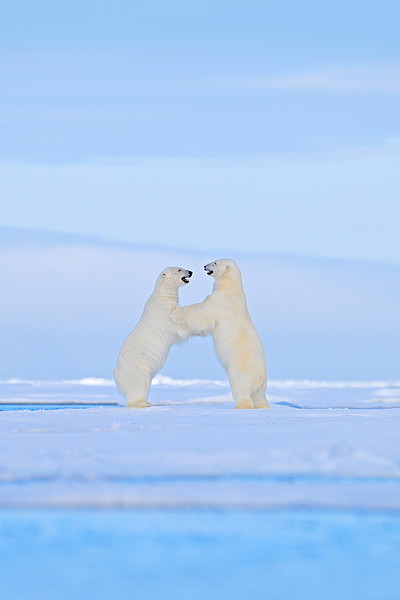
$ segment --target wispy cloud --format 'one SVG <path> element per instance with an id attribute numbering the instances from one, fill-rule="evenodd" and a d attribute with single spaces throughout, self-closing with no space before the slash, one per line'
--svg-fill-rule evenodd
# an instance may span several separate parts
<path id="1" fill-rule="evenodd" d="M 280 90 L 328 91 L 371 92 L 400 92 L 400 65 L 366 65 L 368 66 L 342 67 L 329 67 L 316 71 L 306 72 L 276 77 L 259 78 L 252 81 L 252 86 L 263 89 Z"/>

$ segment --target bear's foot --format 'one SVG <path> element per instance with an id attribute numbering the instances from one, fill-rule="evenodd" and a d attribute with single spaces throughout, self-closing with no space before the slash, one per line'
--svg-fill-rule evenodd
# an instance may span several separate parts
<path id="1" fill-rule="evenodd" d="M 138 400 L 140 401 L 132 402 L 127 401 L 126 408 L 132 409 L 130 408 L 132 408 L 136 409 L 150 407 L 153 405 L 145 400 Z"/>
<path id="2" fill-rule="evenodd" d="M 235 404 L 234 408 L 237 409 L 252 409 L 253 407 L 253 405 L 251 399 L 247 398 L 249 399 L 244 399 L 237 402 Z"/>
<path id="3" fill-rule="evenodd" d="M 254 408 L 259 409 L 265 409 L 270 408 L 270 406 L 266 400 L 265 398 L 264 400 L 260 400 L 254 401 Z"/>

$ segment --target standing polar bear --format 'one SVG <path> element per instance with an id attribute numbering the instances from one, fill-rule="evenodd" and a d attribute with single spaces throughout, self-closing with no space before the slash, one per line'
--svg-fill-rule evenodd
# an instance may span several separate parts
<path id="1" fill-rule="evenodd" d="M 266 363 L 262 343 L 248 313 L 240 270 L 234 261 L 227 259 L 221 259 L 205 265 L 204 270 L 216 280 L 212 294 L 201 303 L 183 307 L 177 306 L 174 310 L 174 318 L 177 323 L 190 327 L 190 335 L 204 335 L 211 332 L 213 338 L 216 354 L 228 374 L 235 403 L 235 408 L 247 409 L 252 408 L 269 408 L 266 398 Z"/>
<path id="2" fill-rule="evenodd" d="M 182 323 L 178 325 L 172 318 L 172 311 L 178 304 L 178 291 L 179 287 L 186 285 L 192 275 L 192 271 L 176 267 L 170 267 L 163 270 L 157 279 L 153 293 L 147 301 L 142 315 L 138 323 L 122 344 L 114 371 L 114 379 L 120 393 L 126 397 L 126 406 L 130 408 L 141 408 L 151 406 L 147 399 L 153 377 L 161 368 L 165 362 L 171 345 L 186 340 L 189 335 L 189 328 Z"/>

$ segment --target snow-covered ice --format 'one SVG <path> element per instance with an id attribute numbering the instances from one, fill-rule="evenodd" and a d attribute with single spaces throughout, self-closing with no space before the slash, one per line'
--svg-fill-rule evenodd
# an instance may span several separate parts
<path id="1" fill-rule="evenodd" d="M 4 598 L 39 600 L 54 598 L 61 600 L 114 597 L 177 600 L 272 598 L 283 600 L 370 600 L 399 598 L 400 511 L 400 384 L 386 381 L 356 382 L 277 381 L 269 382 L 270 410 L 234 410 L 227 381 L 178 380 L 157 376 L 150 395 L 153 408 L 127 411 L 111 380 L 89 378 L 71 381 L 32 381 L 10 380 L 0 382 L 0 586 Z"/>
<path id="2" fill-rule="evenodd" d="M 206 507 L 275 508 L 295 507 L 400 510 L 400 383 L 381 381 L 359 382 L 275 381 L 269 383 L 270 410 L 234 411 L 228 383 L 224 381 L 178 380 L 158 376 L 154 381 L 150 397 L 154 407 L 142 410 L 126 410 L 111 380 L 89 378 L 71 381 L 32 381 L 10 380 L 0 382 L 0 507 Z"/>

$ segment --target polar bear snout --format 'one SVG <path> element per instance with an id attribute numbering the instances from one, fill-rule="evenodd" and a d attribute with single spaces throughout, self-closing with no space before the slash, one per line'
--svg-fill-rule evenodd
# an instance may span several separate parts
<path id="1" fill-rule="evenodd" d="M 210 263 L 204 266 L 204 270 L 206 271 L 207 275 L 211 275 L 215 272 L 214 271 L 211 267 L 216 263 Z"/>
<path id="2" fill-rule="evenodd" d="M 187 269 L 186 273 L 181 279 L 185 284 L 189 283 L 189 278 L 192 277 L 193 273 L 192 271 L 188 270 Z"/>

